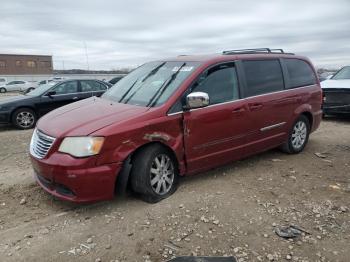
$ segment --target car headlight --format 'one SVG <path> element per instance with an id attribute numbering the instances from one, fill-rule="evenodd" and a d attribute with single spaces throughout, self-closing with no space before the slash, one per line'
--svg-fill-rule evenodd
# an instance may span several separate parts
<path id="1" fill-rule="evenodd" d="M 100 151 L 102 147 L 104 141 L 104 137 L 66 137 L 62 142 L 59 148 L 59 152 L 66 153 L 76 157 L 85 157 L 99 154 Z"/>

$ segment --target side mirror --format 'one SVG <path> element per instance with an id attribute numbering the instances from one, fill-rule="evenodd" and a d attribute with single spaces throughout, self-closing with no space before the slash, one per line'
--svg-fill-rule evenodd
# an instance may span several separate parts
<path id="1" fill-rule="evenodd" d="M 186 109 L 191 109 L 200 108 L 208 106 L 210 101 L 209 96 L 207 93 L 203 92 L 194 92 L 189 94 L 188 94 L 186 98 Z"/>
<path id="2" fill-rule="evenodd" d="M 51 99 L 53 95 L 56 95 L 56 91 L 50 91 L 46 93 L 46 96 L 50 97 Z"/>
<path id="3" fill-rule="evenodd" d="M 333 74 L 326 77 L 328 78 L 325 79 L 331 79 L 333 76 Z"/>

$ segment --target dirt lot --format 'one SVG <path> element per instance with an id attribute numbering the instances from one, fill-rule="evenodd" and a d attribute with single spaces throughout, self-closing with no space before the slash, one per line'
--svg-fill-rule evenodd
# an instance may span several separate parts
<path id="1" fill-rule="evenodd" d="M 90 205 L 75 205 L 57 200 L 47 194 L 33 182 L 31 167 L 28 158 L 28 145 L 32 131 L 18 131 L 8 127 L 0 127 L 0 261 L 165 261 L 175 255 L 235 255 L 239 261 L 349 261 L 350 249 L 350 120 L 331 119 L 323 122 L 319 130 L 312 135 L 305 151 L 298 155 L 285 155 L 277 150 L 273 150 L 194 177 L 182 179 L 178 191 L 168 199 L 152 205 L 131 197 Z M 273 232 L 276 227 L 290 224 L 300 226 L 308 232 L 297 238 L 289 241 L 279 237 Z"/>

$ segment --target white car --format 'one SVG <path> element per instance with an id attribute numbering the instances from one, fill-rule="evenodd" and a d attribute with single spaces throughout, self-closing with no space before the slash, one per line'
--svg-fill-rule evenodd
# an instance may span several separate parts
<path id="1" fill-rule="evenodd" d="M 37 87 L 37 83 L 36 82 L 24 81 L 20 80 L 17 80 L 9 82 L 7 84 L 0 86 L 0 93 L 4 93 L 14 91 L 25 92 L 25 93 L 29 92 L 33 90 Z"/>
<path id="2" fill-rule="evenodd" d="M 324 100 L 323 105 L 323 111 L 325 115 L 346 114 L 350 114 L 350 66 L 346 66 L 341 69 L 332 76 L 330 76 L 328 80 L 321 82 L 321 86 L 323 91 Z"/>

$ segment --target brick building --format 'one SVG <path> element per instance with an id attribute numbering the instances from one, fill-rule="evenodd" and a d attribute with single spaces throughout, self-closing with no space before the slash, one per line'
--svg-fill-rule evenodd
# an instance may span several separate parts
<path id="1" fill-rule="evenodd" d="M 0 54 L 0 75 L 51 75 L 53 72 L 52 60 L 52 56 L 40 55 L 26 55 L 4 54 Z"/>

